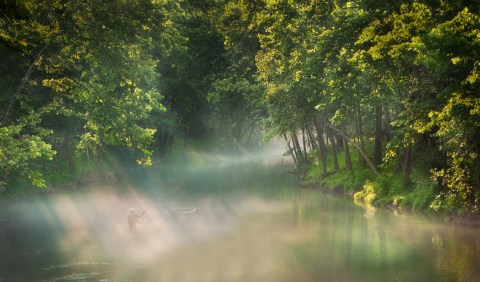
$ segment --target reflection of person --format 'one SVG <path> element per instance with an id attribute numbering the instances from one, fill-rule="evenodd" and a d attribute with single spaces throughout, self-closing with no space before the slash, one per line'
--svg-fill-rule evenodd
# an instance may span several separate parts
<path id="1" fill-rule="evenodd" d="M 129 228 L 131 231 L 135 230 L 137 221 L 139 217 L 144 216 L 142 215 L 146 212 L 144 211 L 140 214 L 136 214 L 134 208 L 130 208 L 128 216 L 128 222 Z"/>

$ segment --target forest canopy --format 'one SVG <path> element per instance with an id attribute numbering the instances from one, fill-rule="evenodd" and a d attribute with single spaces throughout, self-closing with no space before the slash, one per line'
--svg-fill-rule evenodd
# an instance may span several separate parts
<path id="1" fill-rule="evenodd" d="M 53 181 L 71 181 L 101 170 L 113 153 L 123 161 L 149 166 L 155 158 L 166 155 L 175 143 L 192 146 L 201 142 L 204 149 L 223 151 L 242 148 L 272 138 L 284 138 L 298 171 L 308 180 L 326 181 L 334 175 L 351 178 L 362 170 L 359 196 L 364 199 L 383 196 L 396 203 L 408 192 L 425 205 L 458 213 L 478 212 L 480 196 L 480 1 L 380 1 L 206 0 L 147 0 L 115 1 L 91 0 L 9 0 L 1 2 L 0 27 L 0 187 L 8 193 L 9 182 L 22 177 L 43 188 Z"/>

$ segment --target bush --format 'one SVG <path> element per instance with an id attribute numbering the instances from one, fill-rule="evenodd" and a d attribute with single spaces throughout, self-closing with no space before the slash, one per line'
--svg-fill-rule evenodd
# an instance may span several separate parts
<path id="1" fill-rule="evenodd" d="M 369 181 L 367 181 L 364 186 L 362 190 L 354 194 L 354 202 L 358 204 L 371 205 L 373 205 L 373 203 L 377 197 L 373 183 Z"/>

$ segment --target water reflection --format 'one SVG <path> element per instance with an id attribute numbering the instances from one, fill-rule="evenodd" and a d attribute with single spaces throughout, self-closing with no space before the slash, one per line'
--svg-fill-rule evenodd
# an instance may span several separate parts
<path id="1" fill-rule="evenodd" d="M 16 204 L 2 211 L 2 217 L 11 221 L 0 226 L 0 280 L 27 281 L 242 281 L 451 281 L 474 281 L 480 279 L 480 238 L 477 230 L 455 228 L 447 226 L 437 220 L 409 214 L 398 214 L 355 206 L 349 197 L 341 198 L 314 191 L 295 188 L 292 176 L 287 173 L 288 167 L 248 161 L 239 163 L 231 162 L 220 166 L 204 165 L 175 176 L 156 177 L 161 172 L 152 170 L 143 175 L 142 183 L 124 182 L 109 186 L 89 187 L 70 194 L 63 194 Z M 139 220 L 135 233 L 128 230 L 127 215 L 131 207 L 147 212 Z"/>

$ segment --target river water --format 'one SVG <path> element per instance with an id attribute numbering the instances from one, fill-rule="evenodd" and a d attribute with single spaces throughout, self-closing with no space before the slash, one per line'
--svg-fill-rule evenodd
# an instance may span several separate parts
<path id="1" fill-rule="evenodd" d="M 268 161 L 262 158 L 248 159 L 218 158 L 214 161 L 187 161 L 180 165 L 158 165 L 146 171 L 124 172 L 120 181 L 93 185 L 72 191 L 27 200 L 10 205 L 0 211 L 0 281 L 209 281 L 258 281 L 262 282 L 297 281 L 480 281 L 480 232 L 475 229 L 452 227 L 435 218 L 419 214 L 396 213 L 355 206 L 351 198 L 334 196 L 317 191 L 297 188 L 293 177 L 288 171 L 293 168 L 285 163 Z M 127 220 L 128 209 L 134 207 L 137 213 L 145 212 L 134 231 L 129 231 Z"/>

